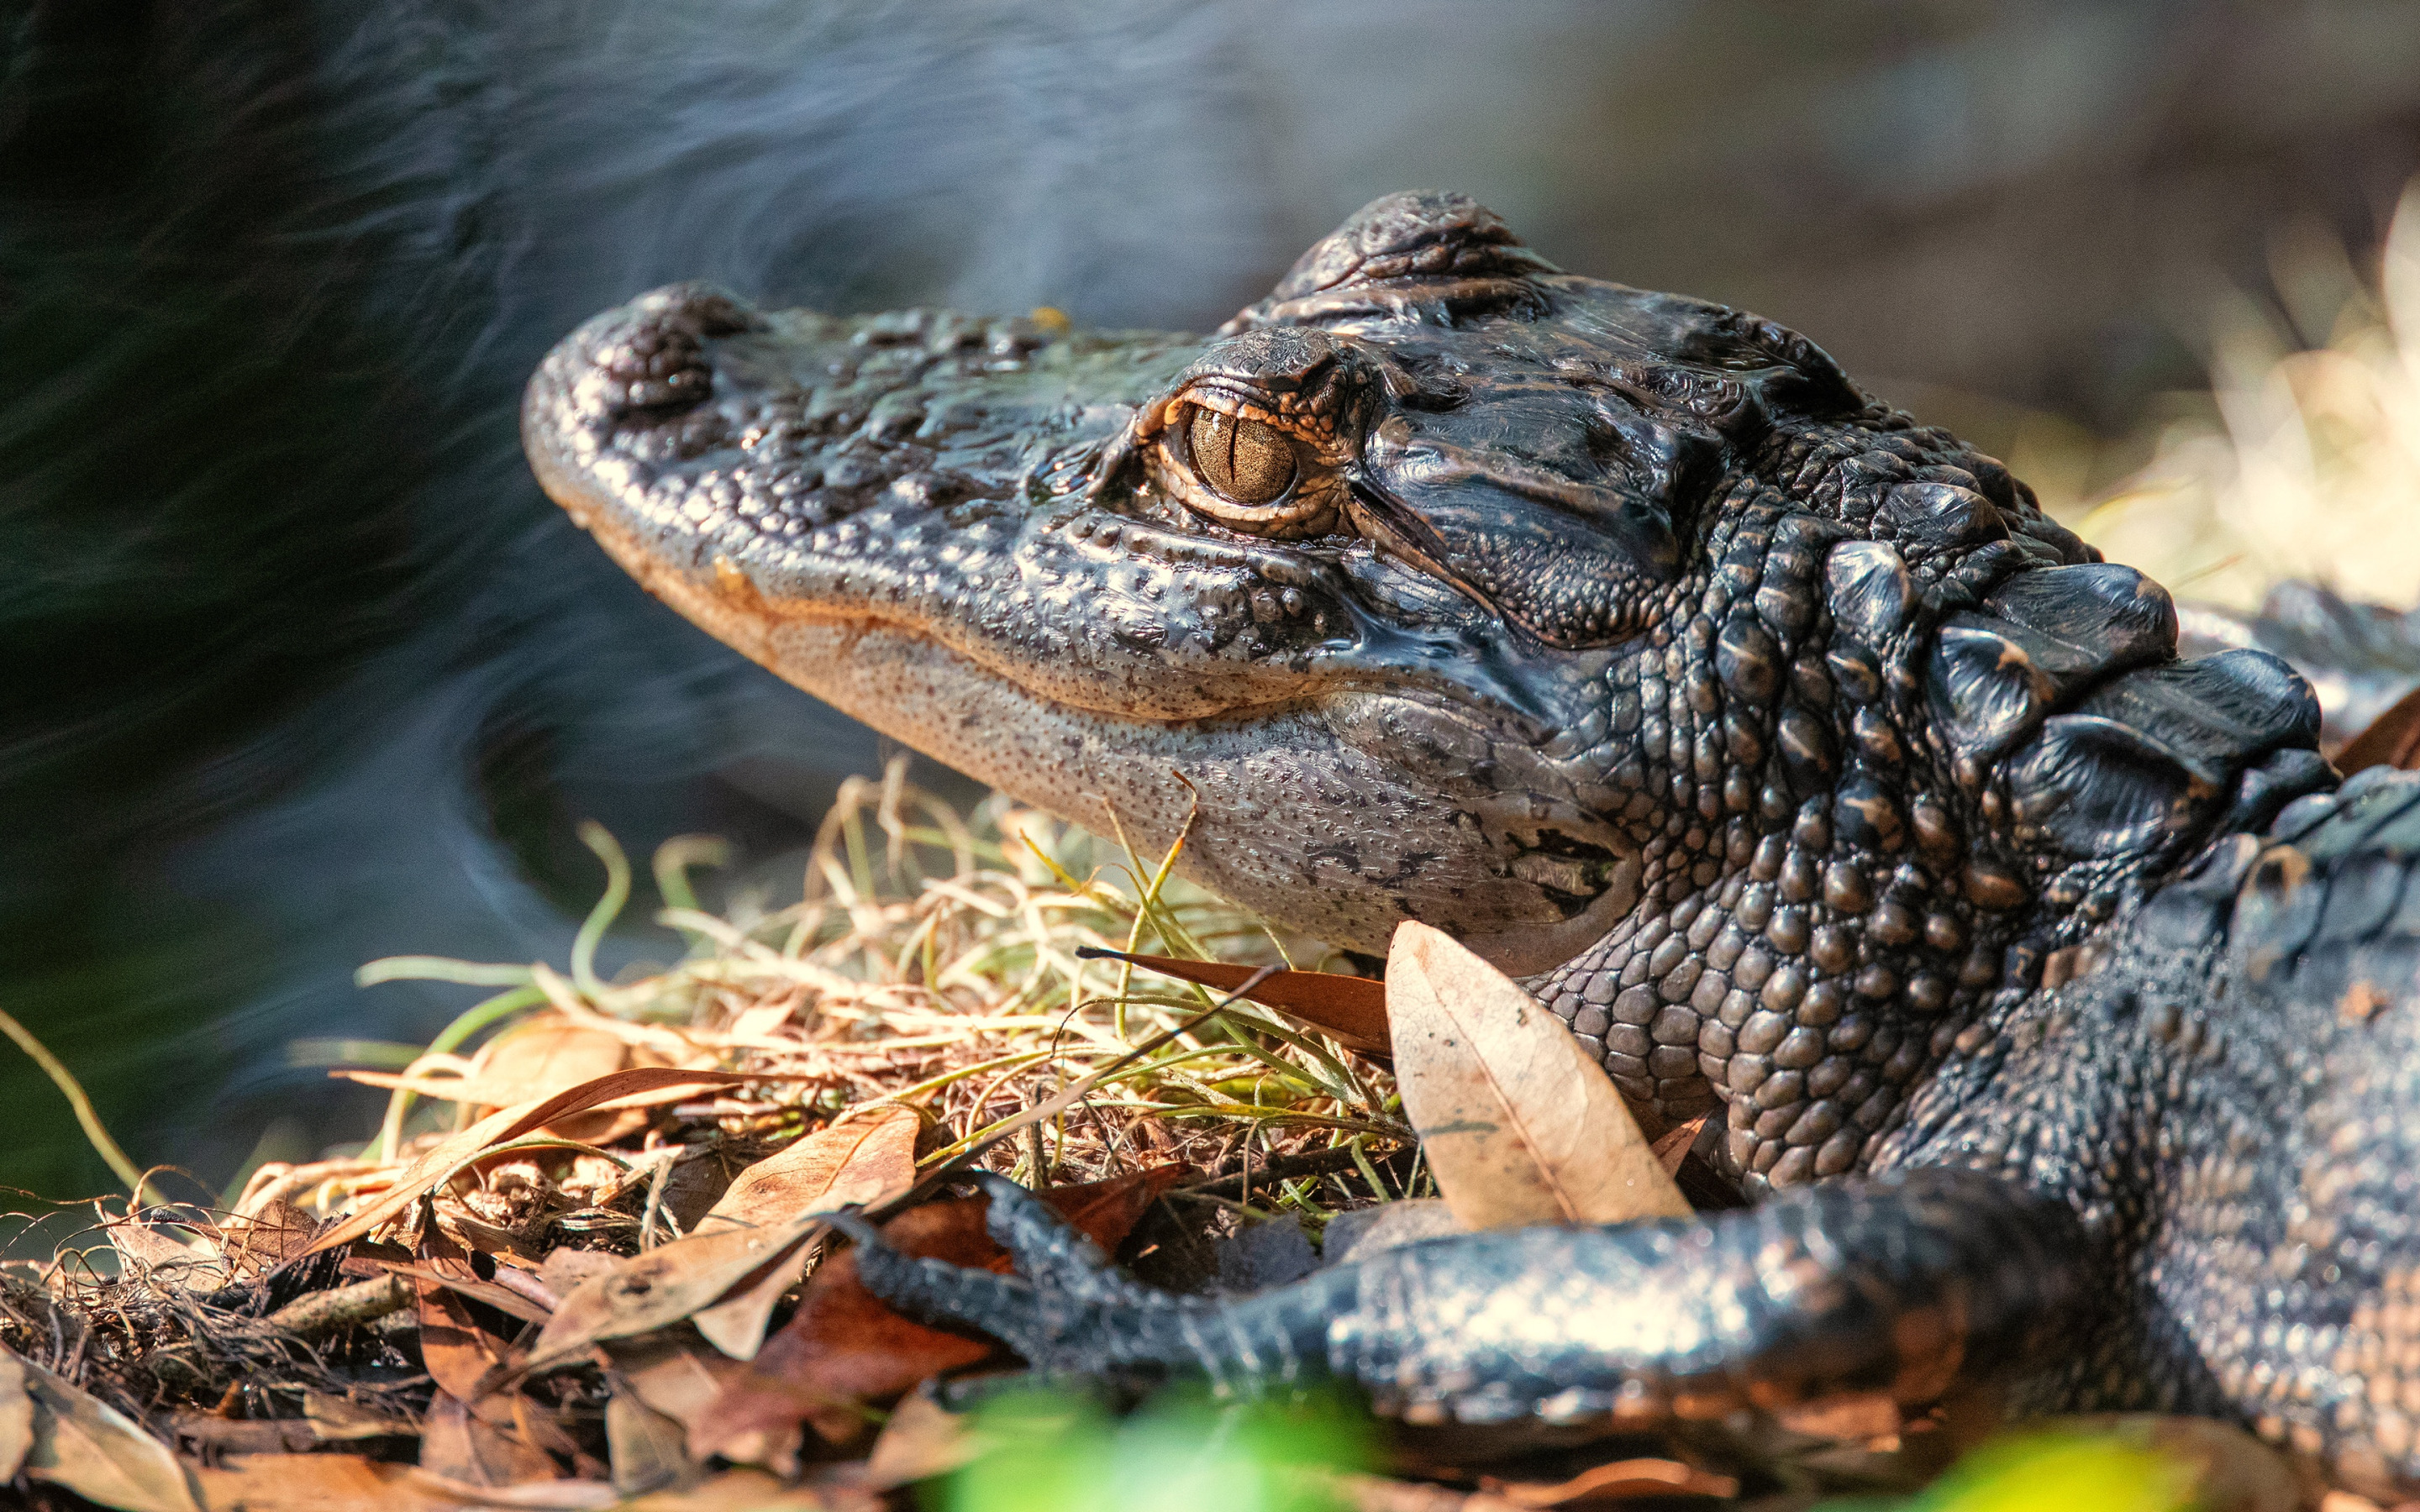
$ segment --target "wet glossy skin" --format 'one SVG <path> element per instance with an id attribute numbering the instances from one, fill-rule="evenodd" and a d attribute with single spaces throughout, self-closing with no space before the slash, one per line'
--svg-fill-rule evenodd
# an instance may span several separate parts
<path id="1" fill-rule="evenodd" d="M 1336 1289 L 1270 1306 L 1325 1338 L 1328 1364 L 1411 1414 L 1646 1412 L 1885 1387 L 1914 1401 L 1968 1376 L 2023 1368 L 2035 1400 L 2232 1404 L 2258 1417 L 2281 1362 L 2310 1350 L 2319 1311 L 2372 1306 L 2408 1247 L 2398 1210 L 2371 1257 L 2298 1298 L 2253 1298 L 2304 1326 L 2243 1341 L 2208 1307 L 2257 1246 L 2209 1243 L 2214 1159 L 2263 1180 L 2289 1176 L 2161 1119 L 2200 1098 L 2199 1129 L 2310 1122 L 2344 1076 L 2297 1080 L 2278 1053 L 2214 1066 L 2177 1025 L 2255 1012 L 2265 1035 L 2302 1011 L 2302 987 L 2245 978 L 2235 952 L 2272 915 L 2164 900 L 2258 883 L 2252 854 L 2209 850 L 2335 779 L 2316 754 L 2317 705 L 2285 664 L 2252 651 L 2180 663 L 2168 595 L 2049 522 L 1999 464 L 1868 398 L 1805 338 L 1732 310 L 1559 273 L 1465 199 L 1384 199 L 1311 250 L 1279 289 L 1215 337 L 1066 333 L 931 312 L 852 319 L 757 312 L 688 285 L 599 316 L 560 347 L 531 385 L 524 429 L 548 489 L 642 580 L 708 629 L 851 714 L 1063 815 L 1163 845 L 1196 813 L 1187 863 L 1206 884 L 1309 933 L 1373 951 L 1407 916 L 1453 932 L 1528 981 L 1652 1119 L 1720 1109 L 1716 1163 L 1754 1196 L 1870 1172 L 1864 1186 L 1705 1220 L 1707 1249 L 1618 1230 L 1619 1260 L 1446 1249 L 1410 1264 L 1452 1329 L 1397 1339 L 1422 1310 Z M 1793 1252 L 1848 1290 L 1799 1288 L 1734 1335 L 1574 1287 L 1572 1268 L 1646 1266 L 1683 1295 L 1779 1283 Z M 2369 1379 L 2342 1371 L 2273 1416 L 2275 1433 L 2412 1462 L 2332 1398 Z M 1575 1313 L 1571 1350 L 1524 1354 L 1486 1334 L 1524 1288 Z M 2048 1270 L 1978 1269 L 1972 1240 L 2017 1224 Z M 922 1302 L 1024 1341 L 1015 1306 L 939 1288 Z M 1637 1340 L 1687 1323 L 1690 1355 L 1730 1385 L 1681 1391 L 1675 1358 Z M 2386 1171 L 2414 1140 L 2398 1121 L 2358 1149 Z M 2299 1044 L 2336 1035 L 2329 1003 Z M 1850 1253 L 1900 1235 L 1896 1260 Z"/>

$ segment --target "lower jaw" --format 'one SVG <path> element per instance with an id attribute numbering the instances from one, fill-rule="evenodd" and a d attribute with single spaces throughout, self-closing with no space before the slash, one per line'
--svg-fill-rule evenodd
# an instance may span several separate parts
<path id="1" fill-rule="evenodd" d="M 1032 689 L 916 628 L 866 617 L 804 616 L 767 599 L 736 569 L 719 568 L 711 579 L 662 560 L 596 516 L 574 511 L 640 582 L 703 628 L 809 694 L 954 767 L 1104 837 L 1122 836 L 1141 855 L 1158 856 L 1194 825 L 1180 870 L 1231 901 L 1328 944 L 1383 953 L 1398 922 L 1416 917 L 1449 931 L 1502 969 L 1520 976 L 1548 970 L 1586 949 L 1618 921 L 1617 897 L 1569 918 L 1536 887 L 1505 876 L 1484 840 L 1441 854 L 1491 799 L 1409 784 L 1388 759 L 1342 735 L 1326 707 L 1277 703 L 1194 717 L 1142 718 L 1085 709 Z M 1525 812 L 1542 796 L 1520 794 Z"/>

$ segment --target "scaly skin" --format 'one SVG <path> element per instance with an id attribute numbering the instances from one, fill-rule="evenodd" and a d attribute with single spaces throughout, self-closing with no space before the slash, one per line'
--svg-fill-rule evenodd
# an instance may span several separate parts
<path id="1" fill-rule="evenodd" d="M 1970 1380 L 2007 1379 L 2021 1404 L 2228 1410 L 2374 1489 L 2420 1479 L 2407 1412 L 2420 1412 L 2410 1047 L 2420 899 L 2400 905 L 2412 785 L 2391 779 L 2337 807 L 2308 687 L 2256 650 L 2180 662 L 2168 595 L 2050 522 L 1999 464 L 1866 396 L 1805 338 L 1732 310 L 1559 273 L 1460 197 L 1403 195 L 1365 208 L 1218 337 L 1075 332 L 925 312 L 849 319 L 755 312 L 709 288 L 676 285 L 591 321 L 546 361 L 524 409 L 530 455 L 551 494 L 652 591 L 796 684 L 943 760 L 1077 821 L 1164 844 L 1198 811 L 1187 864 L 1202 883 L 1309 933 L 1376 952 L 1401 918 L 1423 918 L 1527 980 L 1638 1104 L 1669 1120 L 1721 1105 L 1719 1165 L 1761 1207 L 1677 1223 L 1431 1242 L 1238 1305 L 1160 1298 L 1063 1259 L 1058 1241 L 1025 1234 L 1035 1282 L 957 1276 L 869 1250 L 868 1278 L 915 1310 L 979 1324 L 1054 1365 L 1201 1367 L 1233 1385 L 1341 1375 L 1412 1420 L 1628 1422 L 1879 1391 L 1919 1404 Z"/>

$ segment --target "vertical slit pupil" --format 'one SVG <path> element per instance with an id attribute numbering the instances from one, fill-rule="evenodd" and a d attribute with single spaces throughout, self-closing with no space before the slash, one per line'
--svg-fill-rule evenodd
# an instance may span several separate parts
<path id="1" fill-rule="evenodd" d="M 1209 486 L 1225 498 L 1246 504 L 1262 504 L 1277 499 L 1294 482 L 1295 464 L 1291 442 L 1271 425 L 1196 406 L 1190 422 L 1187 440 L 1195 468 Z"/>
<path id="2" fill-rule="evenodd" d="M 1196 407 L 1191 427 L 1190 445 L 1194 461 L 1207 482 L 1221 494 L 1233 497 L 1233 446 L 1235 428 L 1234 418 L 1222 412 Z"/>

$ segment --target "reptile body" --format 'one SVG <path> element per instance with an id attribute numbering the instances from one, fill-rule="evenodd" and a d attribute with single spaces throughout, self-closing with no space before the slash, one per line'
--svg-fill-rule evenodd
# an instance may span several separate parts
<path id="1" fill-rule="evenodd" d="M 1010 1191 L 993 1208 L 1026 1273 L 1005 1278 L 866 1250 L 868 1281 L 915 1313 L 978 1325 L 1050 1368 L 1198 1368 L 1238 1387 L 1341 1376 L 1413 1422 L 1629 1424 L 1881 1392 L 1912 1406 L 1988 1381 L 2022 1410 L 2136 1406 L 2236 1414 L 2362 1489 L 2420 1485 L 2420 1314 L 2414 967 L 2420 964 L 2420 783 L 2389 775 L 2343 785 L 2318 753 L 2319 704 L 2285 662 L 2252 648 L 2180 661 L 2168 594 L 2049 521 L 2001 465 L 1868 396 L 1805 338 L 1739 311 L 1561 273 L 1458 195 L 1392 195 L 1361 211 L 1216 336 L 1066 332 L 928 311 L 852 318 L 757 311 L 702 285 L 666 288 L 590 322 L 551 355 L 528 391 L 524 434 L 546 486 L 629 571 L 699 624 L 855 717 L 1074 821 L 1164 845 L 1194 816 L 1185 862 L 1203 884 L 1310 934 L 1375 953 L 1404 918 L 1442 927 L 1524 980 L 1651 1119 L 1720 1119 L 1713 1160 L 1754 1205 L 1683 1220 L 1431 1240 L 1242 1301 L 1165 1297 L 1123 1279 Z"/>

